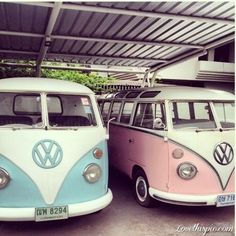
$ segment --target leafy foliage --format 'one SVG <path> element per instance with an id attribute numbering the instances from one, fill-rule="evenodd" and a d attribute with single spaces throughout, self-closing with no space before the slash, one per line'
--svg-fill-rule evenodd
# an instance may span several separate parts
<path id="1" fill-rule="evenodd" d="M 3 78 L 22 77 L 34 77 L 34 69 L 30 68 L 13 67 L 7 66 L 8 67 L 3 66 L 5 67 L 0 67 L 0 76 L 1 80 Z"/>
<path id="2" fill-rule="evenodd" d="M 43 69 L 42 72 L 42 77 L 59 79 L 64 80 L 66 80 L 82 84 L 88 87 L 94 91 L 94 92 L 98 93 L 102 91 L 102 85 L 110 84 L 110 83 L 114 82 L 114 79 L 109 77 L 104 77 L 100 76 L 95 73 L 88 74 L 70 70 L 57 70 L 47 69 Z"/>
<path id="3" fill-rule="evenodd" d="M 102 86 L 105 85 L 109 84 L 115 81 L 115 79 L 113 78 L 107 77 L 103 77 L 99 75 L 96 73 L 83 73 L 79 71 L 71 70 L 48 69 L 47 69 L 42 69 L 41 72 L 42 72 L 42 76 L 41 77 L 58 79 L 71 81 L 82 84 L 88 87 L 94 91 L 95 93 L 99 93 L 103 90 Z M 34 77 L 35 75 L 35 69 L 33 68 L 20 67 L 4 66 L 0 66 L 0 80 L 1 78 L 22 77 Z"/>

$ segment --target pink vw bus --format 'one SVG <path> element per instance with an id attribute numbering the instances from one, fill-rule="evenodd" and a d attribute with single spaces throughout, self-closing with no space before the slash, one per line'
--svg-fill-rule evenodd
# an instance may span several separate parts
<path id="1" fill-rule="evenodd" d="M 103 99 L 99 101 L 103 117 L 105 121 L 113 119 L 110 123 L 109 157 L 111 165 L 128 175 L 133 180 L 136 199 L 139 204 L 146 207 L 150 206 L 153 199 L 175 204 L 186 205 L 206 205 L 225 206 L 234 205 L 234 129 L 235 125 L 234 116 L 234 95 L 227 92 L 202 88 L 171 86 L 153 88 L 119 92 L 111 98 Z"/>

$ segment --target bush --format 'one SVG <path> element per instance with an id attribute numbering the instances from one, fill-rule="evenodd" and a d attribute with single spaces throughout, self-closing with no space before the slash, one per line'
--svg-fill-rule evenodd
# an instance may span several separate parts
<path id="1" fill-rule="evenodd" d="M 100 93 L 103 89 L 102 86 L 105 85 L 109 84 L 115 81 L 115 79 L 114 78 L 106 77 L 99 76 L 98 74 L 94 73 L 87 74 L 79 71 L 69 70 L 44 69 L 42 69 L 42 75 L 41 77 L 58 79 L 71 81 L 82 84 L 88 87 L 96 93 Z M 5 67 L 0 67 L 0 78 L 22 77 L 34 77 L 35 75 L 35 69 L 33 68 L 17 67 L 3 66 Z"/>

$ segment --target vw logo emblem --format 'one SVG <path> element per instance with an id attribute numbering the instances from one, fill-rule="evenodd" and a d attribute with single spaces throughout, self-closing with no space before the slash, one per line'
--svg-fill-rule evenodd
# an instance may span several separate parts
<path id="1" fill-rule="evenodd" d="M 49 168 L 53 168 L 59 165 L 62 160 L 63 154 L 63 153 L 62 149 L 58 143 L 52 140 L 46 139 L 44 140 L 42 140 L 35 144 L 32 151 L 32 156 L 35 163 L 42 168 L 49 169 Z"/>
<path id="2" fill-rule="evenodd" d="M 228 143 L 224 142 L 219 144 L 215 147 L 214 154 L 213 154 L 216 161 L 217 162 L 222 165 L 227 165 L 232 162 L 233 158 L 234 158 L 234 154 L 233 149 Z"/>

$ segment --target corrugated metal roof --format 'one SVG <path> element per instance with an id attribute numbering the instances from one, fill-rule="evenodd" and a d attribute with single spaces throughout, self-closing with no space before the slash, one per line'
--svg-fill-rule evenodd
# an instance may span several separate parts
<path id="1" fill-rule="evenodd" d="M 233 1 L 216 1 L 162 2 L 155 2 L 54 2 L 24 2 L 0 2 L 0 59 L 8 58 L 37 60 L 39 64 L 44 60 L 57 60 L 77 62 L 81 64 L 112 65 L 153 68 L 158 69 L 178 60 L 200 53 L 204 53 L 206 49 L 234 40 L 234 17 L 235 7 Z"/>

